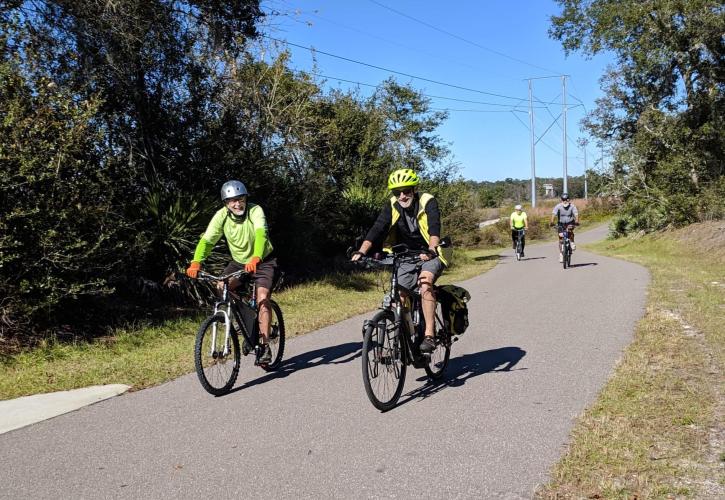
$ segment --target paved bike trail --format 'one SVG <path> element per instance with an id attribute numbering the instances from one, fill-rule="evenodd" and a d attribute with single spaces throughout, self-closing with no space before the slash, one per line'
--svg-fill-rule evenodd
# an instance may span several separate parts
<path id="1" fill-rule="evenodd" d="M 562 454 L 575 419 L 595 397 L 611 373 L 624 347 L 631 341 L 635 323 L 643 313 L 648 275 L 643 267 L 577 250 L 567 271 L 558 264 L 555 243 L 526 246 L 526 258 L 518 263 L 508 250 L 493 271 L 462 283 L 471 293 L 469 330 L 454 347 L 444 383 L 428 384 L 422 370 L 411 369 L 399 407 L 381 414 L 368 402 L 362 385 L 360 355 L 362 319 L 370 315 L 356 317 L 287 342 L 286 363 L 278 374 L 265 374 L 246 358 L 234 393 L 215 399 L 202 390 L 194 373 L 152 389 L 130 393 L 0 436 L 0 498 L 193 498 L 213 495 L 221 497 L 344 498 L 529 498 Z M 577 236 L 578 243 L 604 236 L 604 228 Z"/>

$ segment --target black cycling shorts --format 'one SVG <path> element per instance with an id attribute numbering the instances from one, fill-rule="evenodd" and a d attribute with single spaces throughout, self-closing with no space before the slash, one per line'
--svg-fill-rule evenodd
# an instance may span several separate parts
<path id="1" fill-rule="evenodd" d="M 278 266 L 276 258 L 273 257 L 261 262 L 257 265 L 256 272 L 253 276 L 257 287 L 267 288 L 271 291 L 274 284 Z M 231 261 L 224 270 L 224 274 L 229 274 L 244 269 L 246 266 L 235 261 Z"/>

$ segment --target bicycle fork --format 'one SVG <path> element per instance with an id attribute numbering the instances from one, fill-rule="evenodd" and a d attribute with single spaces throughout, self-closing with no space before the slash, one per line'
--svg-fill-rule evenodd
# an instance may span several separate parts
<path id="1" fill-rule="evenodd" d="M 231 322 L 229 314 L 227 310 L 219 308 L 219 304 L 215 304 L 214 315 L 220 312 L 224 315 L 225 321 L 224 343 L 221 351 L 217 350 L 218 322 L 214 322 L 212 326 L 212 339 L 210 349 L 211 349 L 210 356 L 215 360 L 220 358 L 223 359 L 229 355 L 231 349 L 230 346 L 230 336 Z"/>

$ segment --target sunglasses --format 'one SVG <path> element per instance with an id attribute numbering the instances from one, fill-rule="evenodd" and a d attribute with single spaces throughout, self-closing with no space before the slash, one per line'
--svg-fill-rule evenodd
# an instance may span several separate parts
<path id="1" fill-rule="evenodd" d="M 413 189 L 414 188 L 410 187 L 409 188 L 399 189 L 395 189 L 391 190 L 392 194 L 396 197 L 400 196 L 401 193 L 407 195 L 405 196 L 409 196 L 413 193 Z"/>

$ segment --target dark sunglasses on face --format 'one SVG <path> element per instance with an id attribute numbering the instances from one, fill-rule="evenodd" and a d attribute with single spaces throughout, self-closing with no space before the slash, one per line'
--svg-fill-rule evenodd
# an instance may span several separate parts
<path id="1" fill-rule="evenodd" d="M 409 187 L 410 188 L 396 189 L 391 190 L 393 195 L 396 197 L 400 196 L 401 193 L 406 194 L 404 195 L 409 196 L 413 193 L 413 188 Z"/>

